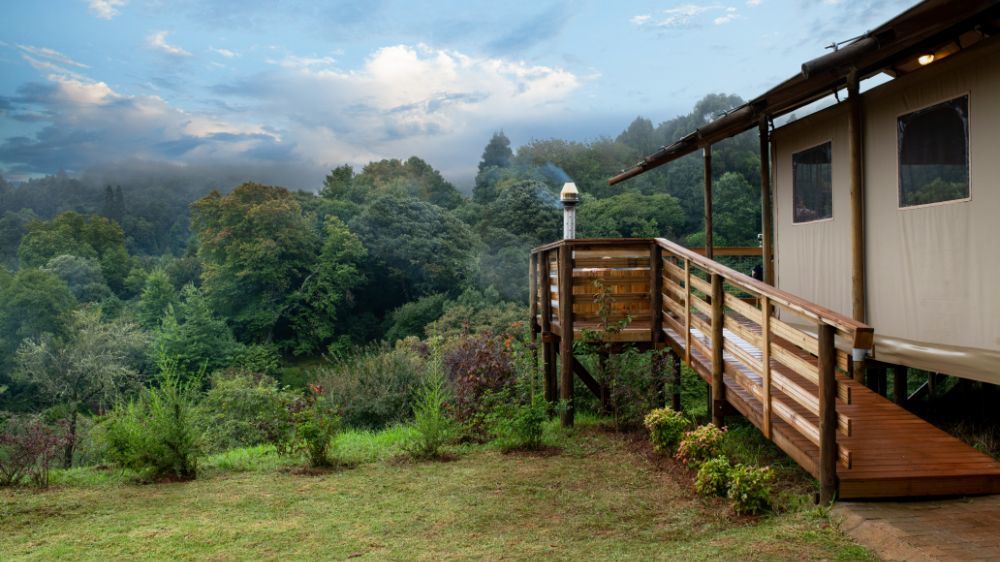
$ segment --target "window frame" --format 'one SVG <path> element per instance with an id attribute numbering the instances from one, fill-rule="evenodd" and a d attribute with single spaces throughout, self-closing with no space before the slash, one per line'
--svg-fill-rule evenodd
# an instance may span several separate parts
<path id="1" fill-rule="evenodd" d="M 834 221 L 836 216 L 834 212 L 835 203 L 834 198 L 835 191 L 834 186 L 834 145 L 832 136 L 815 143 L 806 145 L 803 147 L 790 151 L 791 185 L 791 222 L 792 226 L 802 226 Z M 819 218 L 807 221 L 803 221 L 799 222 L 795 220 L 795 163 L 794 159 L 796 155 L 825 145 L 830 144 L 830 198 L 831 208 L 829 217 Z"/>
<path id="2" fill-rule="evenodd" d="M 966 90 L 954 95 L 949 95 L 896 114 L 893 122 L 896 139 L 895 156 L 895 172 L 897 181 L 896 190 L 896 200 L 897 210 L 902 211 L 968 202 L 972 200 L 973 194 L 973 175 L 971 154 L 972 150 L 972 118 L 973 112 L 971 90 Z M 935 106 L 963 98 L 967 98 L 966 135 L 966 164 L 968 180 L 968 197 L 915 205 L 902 205 L 902 183 L 900 153 L 900 140 L 898 130 L 900 118 Z"/>

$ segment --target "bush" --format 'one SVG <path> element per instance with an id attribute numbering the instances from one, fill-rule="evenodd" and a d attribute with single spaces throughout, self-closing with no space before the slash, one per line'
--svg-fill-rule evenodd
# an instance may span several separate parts
<path id="1" fill-rule="evenodd" d="M 603 373 L 598 374 L 608 387 L 612 420 L 618 430 L 629 430 L 637 428 L 642 424 L 644 414 L 657 406 L 656 397 L 656 386 L 658 382 L 654 377 L 649 361 L 660 360 L 656 355 L 639 351 L 633 347 L 628 347 L 617 353 L 611 353 L 604 364 Z"/>
<path id="2" fill-rule="evenodd" d="M 206 445 L 214 451 L 272 443 L 281 451 L 286 447 L 294 428 L 289 410 L 296 395 L 285 387 L 278 387 L 275 381 L 268 376 L 228 371 L 213 376 L 212 386 L 201 403 L 202 420 L 205 425 Z"/>
<path id="3" fill-rule="evenodd" d="M 68 442 L 69 436 L 64 425 L 48 425 L 40 416 L 19 416 L 6 421 L 0 428 L 0 486 L 8 486 L 20 484 L 26 480 L 36 487 L 48 487 L 50 466 L 60 457 L 63 449 Z"/>
<path id="4" fill-rule="evenodd" d="M 683 414 L 668 407 L 651 410 L 644 418 L 644 425 L 650 433 L 652 443 L 655 451 L 663 453 L 673 453 L 686 428 L 691 424 Z"/>
<path id="5" fill-rule="evenodd" d="M 727 458 L 723 457 L 717 457 L 706 461 L 702 463 L 696 475 L 694 485 L 696 493 L 703 496 L 713 496 L 726 497 L 729 487 L 731 466 Z"/>
<path id="6" fill-rule="evenodd" d="M 729 471 L 729 487 L 727 495 L 734 511 L 739 514 L 755 514 L 763 512 L 770 507 L 771 489 L 770 485 L 774 478 L 773 470 L 769 467 L 761 468 L 738 464 Z"/>
<path id="7" fill-rule="evenodd" d="M 675 458 L 692 469 L 697 470 L 702 463 L 718 456 L 721 452 L 725 432 L 725 428 L 721 429 L 710 423 L 685 433 L 680 442 Z"/>
<path id="8" fill-rule="evenodd" d="M 275 345 L 253 344 L 238 347 L 233 355 L 232 365 L 236 368 L 245 372 L 262 374 L 273 377 L 279 373 L 281 366 L 281 357 Z"/>
<path id="9" fill-rule="evenodd" d="M 399 345 L 393 348 L 381 343 L 358 350 L 338 360 L 330 366 L 319 370 L 314 379 L 314 383 L 326 389 L 327 400 L 340 406 L 343 423 L 347 427 L 376 429 L 410 420 L 417 391 L 423 385 L 427 369 L 426 359 L 409 346 Z"/>
<path id="10" fill-rule="evenodd" d="M 444 353 L 443 362 L 445 372 L 454 394 L 456 418 L 460 421 L 472 423 L 474 431 L 482 431 L 481 421 L 473 419 L 489 412 L 486 402 L 487 395 L 498 393 L 514 385 L 516 381 L 516 372 L 510 338 L 498 337 L 488 332 L 461 338 Z"/>
<path id="11" fill-rule="evenodd" d="M 490 432 L 503 452 L 509 452 L 515 450 L 531 450 L 539 448 L 542 442 L 544 424 L 548 418 L 547 411 L 547 404 L 539 394 L 535 393 L 526 400 L 519 401 L 509 392 L 503 392 L 498 395 L 497 405 L 489 415 L 487 419 L 490 428 Z"/>
<path id="12" fill-rule="evenodd" d="M 121 466 L 145 473 L 152 478 L 170 477 L 184 480 L 195 479 L 197 472 L 197 461 L 202 445 L 202 433 L 197 426 L 194 385 L 199 382 L 182 383 L 174 373 L 168 371 L 163 377 L 158 388 L 147 389 L 138 399 L 118 406 L 110 413 L 105 421 L 105 434 L 110 459 Z"/>
<path id="13" fill-rule="evenodd" d="M 417 433 L 413 441 L 408 447 L 409 452 L 415 456 L 423 458 L 435 458 L 440 456 L 440 450 L 451 438 L 454 431 L 454 423 L 446 415 L 445 406 L 449 398 L 449 393 L 442 376 L 438 375 L 430 378 L 419 391 L 414 406 L 414 427 Z"/>
<path id="14" fill-rule="evenodd" d="M 310 385 L 308 395 L 294 406 L 292 417 L 294 422 L 297 448 L 305 453 L 311 467 L 323 467 L 332 465 L 329 453 L 331 442 L 340 430 L 341 419 L 334 408 L 323 394 L 323 389 L 315 385 Z"/>

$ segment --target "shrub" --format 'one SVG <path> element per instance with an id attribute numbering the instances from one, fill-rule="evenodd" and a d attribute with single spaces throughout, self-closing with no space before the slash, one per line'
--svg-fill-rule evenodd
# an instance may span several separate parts
<path id="1" fill-rule="evenodd" d="M 734 511 L 739 514 L 755 514 L 760 513 L 768 509 L 770 505 L 771 491 L 770 485 L 774 477 L 773 470 L 769 467 L 760 468 L 739 464 L 731 468 L 729 475 L 729 487 L 727 495 Z"/>
<path id="2" fill-rule="evenodd" d="M 263 374 L 272 377 L 277 375 L 281 367 L 281 357 L 275 345 L 253 344 L 245 346 L 239 346 L 234 353 L 232 363 L 234 367 L 245 372 Z"/>
<path id="3" fill-rule="evenodd" d="M 281 451 L 286 447 L 294 428 L 289 409 L 296 396 L 286 387 L 278 387 L 275 381 L 268 376 L 228 371 L 213 376 L 212 386 L 206 394 L 201 404 L 202 420 L 205 425 L 206 445 L 214 451 L 272 443 Z"/>
<path id="4" fill-rule="evenodd" d="M 697 470 L 701 464 L 708 460 L 716 457 L 721 453 L 722 445 L 725 434 L 725 428 L 721 429 L 710 423 L 685 433 L 680 442 L 675 458 L 690 468 Z"/>
<path id="5" fill-rule="evenodd" d="M 513 385 L 516 381 L 516 373 L 510 338 L 493 336 L 490 332 L 461 338 L 444 353 L 443 360 L 444 369 L 454 394 L 455 402 L 455 416 L 460 421 L 473 423 L 475 431 L 482 430 L 481 422 L 473 419 L 479 414 L 484 415 L 489 412 L 485 400 L 488 394 L 495 394 Z"/>
<path id="6" fill-rule="evenodd" d="M 487 419 L 490 428 L 490 432 L 503 452 L 509 452 L 515 450 L 530 450 L 539 448 L 542 443 L 543 431 L 543 426 L 548 418 L 546 401 L 537 393 L 533 394 L 526 400 L 518 400 L 508 391 L 498 395 L 497 405 L 489 415 Z"/>
<path id="7" fill-rule="evenodd" d="M 168 371 L 161 380 L 159 387 L 147 389 L 137 400 L 118 405 L 108 416 L 105 422 L 105 434 L 110 459 L 123 467 L 146 473 L 149 477 L 158 478 L 170 477 L 185 480 L 195 478 L 197 473 L 197 461 L 202 445 L 202 433 L 197 425 L 194 385 L 199 382 L 182 383 L 176 375 Z"/>
<path id="8" fill-rule="evenodd" d="M 718 457 L 705 461 L 699 468 L 695 478 L 694 486 L 695 490 L 699 495 L 706 496 L 715 496 L 726 497 L 729 487 L 731 466 L 727 458 L 723 457 Z"/>
<path id="9" fill-rule="evenodd" d="M 329 452 L 332 441 L 340 429 L 341 419 L 334 408 L 323 394 L 323 389 L 315 385 L 310 385 L 308 394 L 293 407 L 292 417 L 294 422 L 297 448 L 305 453 L 311 467 L 321 467 L 330 466 L 331 462 Z"/>
<path id="10" fill-rule="evenodd" d="M 451 438 L 454 431 L 454 424 L 446 415 L 445 406 L 449 398 L 449 392 L 442 376 L 438 375 L 429 378 L 418 392 L 413 411 L 416 436 L 408 448 L 409 452 L 415 456 L 425 458 L 434 458 L 440 456 L 440 450 Z"/>
<path id="11" fill-rule="evenodd" d="M 615 427 L 620 430 L 632 430 L 642 425 L 644 414 L 656 406 L 656 381 L 652 373 L 649 361 L 658 359 L 652 354 L 640 352 L 633 347 L 627 347 L 620 352 L 610 354 L 605 362 L 603 372 L 599 376 L 607 383 L 610 402 L 610 411 Z"/>
<path id="12" fill-rule="evenodd" d="M 69 439 L 69 435 L 64 425 L 48 425 L 40 416 L 19 416 L 9 420 L 0 427 L 0 486 L 9 486 L 19 484 L 26 480 L 36 487 L 47 487 L 49 480 L 49 471 L 52 464 L 61 454 Z"/>
<path id="13" fill-rule="evenodd" d="M 681 413 L 667 407 L 651 410 L 644 418 L 644 424 L 650 434 L 654 450 L 663 453 L 672 453 L 677 445 L 684 431 L 690 424 L 689 420 Z"/>
<path id="14" fill-rule="evenodd" d="M 329 401 L 340 406 L 343 423 L 347 427 L 376 429 L 410 420 L 417 391 L 423 384 L 427 370 L 426 359 L 409 346 L 401 345 L 392 348 L 383 343 L 356 350 L 324 368 L 319 370 L 314 379 L 315 384 L 322 386 Z"/>

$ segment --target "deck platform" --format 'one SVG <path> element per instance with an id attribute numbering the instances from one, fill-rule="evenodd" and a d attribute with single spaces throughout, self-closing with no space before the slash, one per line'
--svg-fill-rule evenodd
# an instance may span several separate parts
<path id="1" fill-rule="evenodd" d="M 555 393 L 556 343 L 563 368 L 561 398 L 572 400 L 572 373 L 585 377 L 572 358 L 572 342 L 586 339 L 667 349 L 677 361 L 683 360 L 713 388 L 714 420 L 721 421 L 720 405 L 726 402 L 755 425 L 774 443 L 820 481 L 822 498 L 860 499 L 1000 494 L 1000 463 L 852 379 L 852 349 L 870 349 L 873 336 L 872 328 L 758 281 L 663 239 L 566 240 L 532 252 L 532 330 L 541 336 L 545 346 L 546 388 Z M 593 390 L 598 383 L 592 379 L 583 381 Z"/>

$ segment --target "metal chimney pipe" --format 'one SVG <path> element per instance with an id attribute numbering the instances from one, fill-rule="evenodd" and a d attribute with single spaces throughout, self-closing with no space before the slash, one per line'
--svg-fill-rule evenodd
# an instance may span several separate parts
<path id="1" fill-rule="evenodd" d="M 564 207 L 564 239 L 575 239 L 576 224 L 575 209 L 579 201 L 579 193 L 574 182 L 566 182 L 560 193 L 560 199 Z"/>

